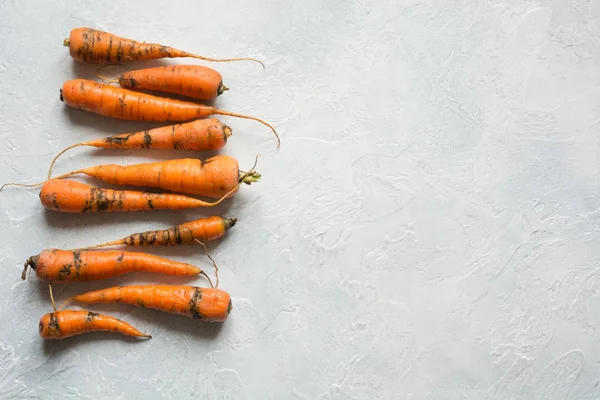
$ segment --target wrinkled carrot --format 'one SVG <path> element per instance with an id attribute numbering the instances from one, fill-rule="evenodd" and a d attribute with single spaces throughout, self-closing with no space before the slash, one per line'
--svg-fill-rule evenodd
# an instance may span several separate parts
<path id="1" fill-rule="evenodd" d="M 69 38 L 64 40 L 63 45 L 68 46 L 71 57 L 78 61 L 97 64 L 112 62 L 152 60 L 166 58 L 180 58 L 184 57 L 200 59 L 215 62 L 222 62 L 248 60 L 260 63 L 264 69 L 264 65 L 261 61 L 251 58 L 238 58 L 218 59 L 206 57 L 194 54 L 163 45 L 150 43 L 143 43 L 106 32 L 95 29 L 84 27 L 80 27 L 71 30 Z"/>
<path id="2" fill-rule="evenodd" d="M 69 106 L 104 116 L 119 119 L 163 122 L 167 121 L 178 122 L 187 121 L 212 115 L 221 115 L 254 120 L 268 126 L 274 133 L 278 141 L 278 148 L 280 140 L 276 131 L 273 126 L 261 119 L 255 117 L 224 111 L 212 106 L 150 95 L 83 79 L 75 79 L 64 82 L 60 98 Z"/>
<path id="3" fill-rule="evenodd" d="M 147 192 L 131 190 L 117 190 L 102 188 L 67 179 L 51 179 L 41 186 L 40 199 L 43 207 L 49 210 L 70 213 L 120 212 L 129 212 L 159 210 L 175 210 L 205 207 L 212 207 L 217 205 L 227 198 L 227 195 L 212 203 L 203 201 L 195 198 L 177 194 Z"/>
<path id="4" fill-rule="evenodd" d="M 151 129 L 138 132 L 128 133 L 111 136 L 101 139 L 78 143 L 67 147 L 55 156 L 49 168 L 48 178 L 50 178 L 51 171 L 57 159 L 68 150 L 76 147 L 87 146 L 99 148 L 128 149 L 140 148 L 155 149 L 177 149 L 199 151 L 217 150 L 223 148 L 232 132 L 231 128 L 215 118 L 201 119 L 189 122 Z"/>
<path id="5" fill-rule="evenodd" d="M 186 244 L 193 244 L 196 240 L 203 242 L 217 239 L 221 237 L 236 224 L 237 218 L 226 218 L 219 216 L 212 216 L 207 218 L 202 218 L 167 229 L 149 231 L 138 233 L 134 233 L 124 238 L 94 246 L 87 247 L 83 249 L 101 248 L 121 245 L 132 246 L 143 246 L 147 245 L 158 246 L 168 246 Z"/>
<path id="6" fill-rule="evenodd" d="M 190 264 L 175 261 L 144 253 L 120 251 L 72 251 L 56 249 L 47 249 L 37 255 L 29 257 L 24 266 L 21 279 L 25 279 L 28 268 L 34 270 L 38 279 L 51 283 L 67 283 L 106 279 L 134 272 L 148 272 L 176 276 L 194 276 L 202 274 L 212 283 L 209 278 L 203 270 Z"/>
<path id="7" fill-rule="evenodd" d="M 223 83 L 222 75 L 214 69 L 208 67 L 196 65 L 171 65 L 165 66 L 148 68 L 137 70 L 128 71 L 124 73 L 117 79 L 110 79 L 99 75 L 100 78 L 110 82 L 118 82 L 122 88 L 133 90 L 146 90 L 173 94 L 187 97 L 199 100 L 214 100 L 225 91 L 229 89 Z"/>
<path id="8" fill-rule="evenodd" d="M 57 310 L 54 303 L 54 300 L 51 293 L 52 304 L 55 311 L 42 316 L 39 322 L 39 335 L 45 339 L 64 339 L 76 335 L 89 332 L 104 331 L 118 332 L 125 335 L 141 338 L 151 339 L 151 336 L 141 332 L 129 324 L 116 318 L 84 310 Z"/>
<path id="9" fill-rule="evenodd" d="M 151 308 L 208 322 L 221 322 L 226 320 L 232 309 L 230 295 L 221 289 L 196 287 L 192 286 L 150 285 L 143 286 L 118 286 L 85 293 L 73 297 L 65 303 L 72 301 L 89 304 L 120 302 L 144 308 Z"/>

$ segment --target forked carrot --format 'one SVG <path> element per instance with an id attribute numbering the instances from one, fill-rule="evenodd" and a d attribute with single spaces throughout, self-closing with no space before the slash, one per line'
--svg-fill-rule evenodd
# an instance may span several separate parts
<path id="1" fill-rule="evenodd" d="M 38 279 L 51 283 L 67 283 L 106 279 L 134 272 L 147 272 L 175 276 L 194 276 L 202 274 L 212 283 L 210 279 L 203 270 L 190 264 L 166 259 L 146 253 L 121 251 L 74 251 L 55 249 L 47 249 L 37 255 L 29 257 L 24 266 L 21 279 L 25 279 L 28 268 L 34 270 Z"/>
<path id="2" fill-rule="evenodd" d="M 201 119 L 189 122 L 151 129 L 137 132 L 121 134 L 75 144 L 66 148 L 56 155 L 49 168 L 48 176 L 50 180 L 51 171 L 57 159 L 68 150 L 76 147 L 87 146 L 99 148 L 126 149 L 142 148 L 153 149 L 175 149 L 199 151 L 209 151 L 221 149 L 226 145 L 228 138 L 232 133 L 232 129 L 214 117 L 209 119 Z"/>
<path id="3" fill-rule="evenodd" d="M 137 92 L 84 79 L 73 79 L 65 82 L 61 90 L 61 98 L 67 105 L 103 116 L 125 120 L 148 121 L 164 122 L 168 121 L 175 122 L 182 122 L 214 115 L 221 115 L 253 120 L 257 121 L 269 127 L 277 137 L 279 147 L 280 140 L 275 128 L 264 120 L 254 117 L 222 110 L 215 107 L 197 103 L 156 96 L 150 94 Z"/>
<path id="4" fill-rule="evenodd" d="M 112 62 L 152 60 L 164 58 L 194 58 L 214 62 L 222 62 L 248 60 L 260 63 L 264 69 L 264 65 L 261 61 L 251 58 L 236 58 L 218 59 L 201 56 L 160 44 L 144 43 L 99 30 L 86 27 L 80 27 L 71 30 L 69 38 L 64 40 L 63 45 L 68 46 L 71 57 L 78 61 L 97 64 Z"/>
<path id="5" fill-rule="evenodd" d="M 57 310 L 54 301 L 50 286 L 50 294 L 54 312 L 43 315 L 39 322 L 39 335 L 45 339 L 64 339 L 72 336 L 89 332 L 104 331 L 118 332 L 125 335 L 141 338 L 151 339 L 151 336 L 141 332 L 129 324 L 116 318 L 84 310 Z"/>

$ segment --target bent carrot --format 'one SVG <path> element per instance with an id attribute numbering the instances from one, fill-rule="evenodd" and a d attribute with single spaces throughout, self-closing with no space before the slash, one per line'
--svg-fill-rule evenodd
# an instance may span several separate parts
<path id="1" fill-rule="evenodd" d="M 135 120 L 164 122 L 168 121 L 175 122 L 181 122 L 214 115 L 221 115 L 253 120 L 257 121 L 269 127 L 275 135 L 278 141 L 278 148 L 280 141 L 279 137 L 273 126 L 261 119 L 255 117 L 224 111 L 212 106 L 151 95 L 137 92 L 84 79 L 73 79 L 65 82 L 61 90 L 60 99 L 70 106 L 103 116 L 125 120 Z"/>
<path id="2" fill-rule="evenodd" d="M 85 27 L 80 27 L 71 30 L 69 38 L 64 40 L 63 44 L 69 47 L 70 56 L 78 61 L 97 64 L 111 62 L 153 60 L 164 58 L 181 58 L 183 57 L 201 59 L 206 61 L 219 62 L 237 61 L 246 60 L 260 63 L 264 69 L 264 65 L 261 61 L 248 57 L 238 58 L 216 59 L 193 54 L 164 45 L 149 43 L 142 43 L 137 41 L 99 30 Z"/>
<path id="3" fill-rule="evenodd" d="M 214 100 L 225 91 L 229 89 L 223 83 L 222 75 L 214 69 L 203 66 L 195 65 L 172 65 L 168 66 L 155 67 L 124 72 L 117 80 L 121 87 L 132 90 L 144 90 L 161 92 L 179 95 L 199 100 Z"/>
<path id="4" fill-rule="evenodd" d="M 106 279 L 134 272 L 147 272 L 175 276 L 194 276 L 202 274 L 212 283 L 209 278 L 203 270 L 190 264 L 175 261 L 144 253 L 120 251 L 72 251 L 56 249 L 47 249 L 37 255 L 29 257 L 24 266 L 21 279 L 25 279 L 28 268 L 34 270 L 38 279 L 51 283 L 67 283 Z"/>
<path id="5" fill-rule="evenodd" d="M 119 212 L 129 212 L 159 210 L 177 210 L 204 207 L 212 207 L 217 205 L 227 198 L 227 195 L 214 202 L 206 202 L 195 198 L 177 194 L 147 192 L 131 190 L 117 190 L 102 188 L 67 179 L 52 179 L 43 184 L 40 194 L 40 200 L 44 208 L 49 210 L 70 213 Z"/>
<path id="6" fill-rule="evenodd" d="M 188 286 L 154 285 L 146 285 L 144 286 L 118 286 L 85 293 L 73 297 L 66 302 L 74 301 L 88 304 L 120 302 L 144 308 L 151 308 L 208 322 L 222 322 L 226 320 L 232 309 L 231 299 L 228 293 L 220 289 Z"/>
<path id="7" fill-rule="evenodd" d="M 209 151 L 221 149 L 225 146 L 232 133 L 232 129 L 214 117 L 209 119 L 201 119 L 189 122 L 151 129 L 142 131 L 111 136 L 101 139 L 78 143 L 67 147 L 55 156 L 49 168 L 48 178 L 57 159 L 68 150 L 76 147 L 89 146 L 98 148 L 127 149 L 141 148 L 154 149 L 177 149 L 199 151 Z"/>
<path id="8" fill-rule="evenodd" d="M 185 244 L 192 244 L 197 240 L 201 242 L 213 240 L 221 237 L 236 224 L 237 218 L 226 218 L 219 216 L 212 216 L 207 218 L 202 218 L 166 229 L 149 231 L 138 233 L 134 233 L 126 237 L 113 241 L 85 248 L 83 249 L 88 249 L 108 247 L 121 245 L 132 246 L 143 246 L 147 245 L 158 246 L 169 246 Z"/>

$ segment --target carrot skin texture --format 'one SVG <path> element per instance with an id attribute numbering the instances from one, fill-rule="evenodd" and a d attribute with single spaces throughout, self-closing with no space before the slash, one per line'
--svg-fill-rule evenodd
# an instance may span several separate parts
<path id="1" fill-rule="evenodd" d="M 199 100 L 213 100 L 223 93 L 223 79 L 220 73 L 213 69 L 208 67 L 197 65 L 173 65 L 167 66 L 149 68 L 125 72 L 119 79 L 119 84 L 124 88 L 132 90 L 144 90 L 155 91 L 179 95 Z"/>
<path id="2" fill-rule="evenodd" d="M 144 253 L 117 251 L 71 251 L 56 249 L 48 249 L 43 251 L 38 255 L 30 257 L 26 263 L 35 271 L 38 279 L 50 283 L 71 283 L 105 279 L 133 272 L 148 272 L 174 276 L 195 276 L 201 273 L 201 269 L 189 264 L 170 260 Z"/>
<path id="3" fill-rule="evenodd" d="M 177 194 L 143 192 L 143 191 L 107 189 L 89 185 L 74 180 L 62 179 L 51 179 L 41 187 L 40 200 L 44 208 L 49 210 L 67 213 L 125 212 L 160 210 L 177 210 L 204 207 L 207 203 L 195 198 Z"/>
<path id="4" fill-rule="evenodd" d="M 73 297 L 73 301 L 89 304 L 118 302 L 146 308 L 150 308 L 185 316 L 189 318 L 202 320 L 208 322 L 224 322 L 232 309 L 230 295 L 222 290 L 211 288 L 203 288 L 191 286 L 150 285 L 142 286 L 119 286 L 85 293 Z"/>
<path id="5" fill-rule="evenodd" d="M 39 324 L 39 335 L 45 339 L 62 339 L 89 332 L 104 331 L 118 332 L 125 335 L 141 338 L 150 338 L 152 337 L 141 332 L 129 324 L 123 321 L 113 317 L 84 310 L 64 310 L 56 312 L 49 313 L 41 317 Z"/>

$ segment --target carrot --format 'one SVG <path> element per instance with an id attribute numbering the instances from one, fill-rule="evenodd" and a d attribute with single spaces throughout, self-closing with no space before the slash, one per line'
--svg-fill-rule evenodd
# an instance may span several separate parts
<path id="1" fill-rule="evenodd" d="M 177 149 L 199 151 L 217 150 L 223 148 L 232 132 L 231 128 L 214 118 L 204 119 L 131 133 L 127 133 L 108 137 L 101 139 L 78 143 L 70 146 L 61 151 L 53 160 L 50 166 L 48 177 L 57 159 L 68 150 L 76 147 L 87 146 L 99 148 L 126 149 L 142 148 L 155 149 Z"/>
<path id="2" fill-rule="evenodd" d="M 125 120 L 137 120 L 163 122 L 167 121 L 178 122 L 187 121 L 212 115 L 221 115 L 253 120 L 257 121 L 269 127 L 277 138 L 279 147 L 280 139 L 274 127 L 265 121 L 258 118 L 222 110 L 212 106 L 146 94 L 83 79 L 73 79 L 65 82 L 61 90 L 61 98 L 67 105 L 103 116 Z"/>
<path id="3" fill-rule="evenodd" d="M 47 249 L 37 255 L 29 257 L 24 266 L 22 279 L 26 279 L 26 273 L 29 267 L 36 272 L 36 276 L 40 280 L 52 283 L 67 283 L 106 279 L 134 272 L 148 272 L 176 276 L 194 276 L 202 274 L 212 283 L 210 279 L 202 269 L 189 264 L 170 260 L 144 253 L 120 251 L 71 251 L 56 249 Z"/>
<path id="4" fill-rule="evenodd" d="M 206 61 L 219 62 L 235 61 L 246 60 L 260 63 L 264 69 L 264 65 L 261 61 L 251 58 L 238 58 L 218 59 L 210 58 L 193 54 L 164 45 L 148 43 L 142 43 L 131 39 L 120 37 L 110 33 L 85 27 L 79 27 L 71 30 L 69 38 L 64 40 L 63 45 L 68 46 L 71 57 L 78 61 L 97 64 L 111 62 L 152 60 L 166 58 L 181 58 L 183 57 L 201 59 Z"/>
<path id="5" fill-rule="evenodd" d="M 54 311 L 45 315 L 40 319 L 39 326 L 39 335 L 45 339 L 62 339 L 83 333 L 99 331 L 107 331 L 118 332 L 130 336 L 150 339 L 152 337 L 139 331 L 129 324 L 116 318 L 84 310 L 57 310 L 55 305 L 50 285 L 50 294 Z"/>
<path id="6" fill-rule="evenodd" d="M 172 65 L 168 66 L 155 67 L 125 72 L 117 79 L 108 79 L 100 75 L 98 76 L 108 82 L 118 82 L 121 87 L 132 90 L 144 90 L 168 93 L 187 97 L 199 100 L 214 100 L 225 91 L 229 89 L 223 83 L 223 79 L 221 74 L 215 70 L 204 66 L 194 65 Z"/>
<path id="7" fill-rule="evenodd" d="M 186 244 L 192 244 L 197 240 L 202 242 L 217 239 L 221 237 L 236 224 L 237 218 L 226 218 L 219 216 L 212 216 L 207 218 L 202 218 L 167 229 L 134 233 L 124 238 L 94 246 L 83 248 L 88 249 L 99 248 L 123 245 L 130 246 L 143 246 L 147 245 L 158 246 L 168 246 Z"/>
<path id="8" fill-rule="evenodd" d="M 212 203 L 203 201 L 195 198 L 177 194 L 157 193 L 129 190 L 112 190 L 89 185 L 76 181 L 64 179 L 52 179 L 43 184 L 40 194 L 40 199 L 44 208 L 55 211 L 71 213 L 118 212 L 127 212 L 161 210 L 175 210 L 216 206 L 228 197 L 226 196 Z"/>
<path id="9" fill-rule="evenodd" d="M 223 290 L 212 288 L 203 288 L 191 286 L 151 285 L 143 286 L 118 286 L 85 293 L 73 297 L 66 302 L 74 301 L 88 304 L 120 302 L 145 308 L 151 308 L 209 322 L 221 322 L 226 320 L 232 308 L 230 295 Z"/>

